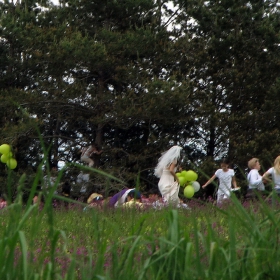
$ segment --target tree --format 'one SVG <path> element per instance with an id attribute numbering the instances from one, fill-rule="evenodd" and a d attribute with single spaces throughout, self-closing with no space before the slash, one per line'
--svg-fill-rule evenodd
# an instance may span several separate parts
<path id="1" fill-rule="evenodd" d="M 225 154 L 244 167 L 250 157 L 254 155 L 265 157 L 268 151 L 262 148 L 268 145 L 278 146 L 278 136 L 271 140 L 271 136 L 275 134 L 275 130 L 271 130 L 271 126 L 267 125 L 270 119 L 274 119 L 273 106 L 268 110 L 264 110 L 264 105 L 273 104 L 268 99 L 279 75 L 277 66 L 279 62 L 279 14 L 277 10 L 277 1 L 213 1 L 201 2 L 193 1 L 173 1 L 180 6 L 181 12 L 178 18 L 186 35 L 198 50 L 198 54 L 195 60 L 193 80 L 197 89 L 197 98 L 201 101 L 202 131 L 206 136 L 207 156 L 219 157 Z M 218 149 L 224 143 L 222 151 Z M 186 21 L 182 18 L 186 15 Z M 209 100 L 208 104 L 203 100 Z"/>

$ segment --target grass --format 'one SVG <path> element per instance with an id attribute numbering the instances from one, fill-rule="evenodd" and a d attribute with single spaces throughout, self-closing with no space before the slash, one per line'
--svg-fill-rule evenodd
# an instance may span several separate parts
<path id="1" fill-rule="evenodd" d="M 280 255 L 279 244 L 279 201 L 276 197 L 273 204 L 268 200 L 242 204 L 235 196 L 227 207 L 218 208 L 210 204 L 199 203 L 194 200 L 190 201 L 191 210 L 177 209 L 147 210 L 143 211 L 119 209 L 91 209 L 85 212 L 82 205 L 72 204 L 69 209 L 54 209 L 52 205 L 52 195 L 47 196 L 43 207 L 31 204 L 31 199 L 23 206 L 21 185 L 25 178 L 20 179 L 16 200 L 0 212 L 0 279 L 125 279 L 159 279 L 278 279 L 280 271 L 279 260 Z M 30 194 L 34 192 L 35 181 Z"/>

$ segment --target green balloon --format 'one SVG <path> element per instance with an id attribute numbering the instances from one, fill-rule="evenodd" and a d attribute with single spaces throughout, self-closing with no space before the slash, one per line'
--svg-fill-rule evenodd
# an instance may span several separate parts
<path id="1" fill-rule="evenodd" d="M 197 173 L 196 173 L 192 170 L 188 170 L 185 175 L 186 179 L 191 182 L 192 181 L 196 181 L 198 177 Z"/>
<path id="2" fill-rule="evenodd" d="M 186 178 L 182 176 L 178 176 L 180 186 L 184 186 L 187 182 Z"/>
<path id="3" fill-rule="evenodd" d="M 11 158 L 10 153 L 8 154 L 2 154 L 1 158 L 1 162 L 4 163 L 8 163 L 6 162 L 10 159 L 8 158 Z"/>
<path id="4" fill-rule="evenodd" d="M 181 176 L 184 176 L 184 178 L 187 174 L 187 172 L 188 171 L 185 170 L 181 171 Z"/>
<path id="5" fill-rule="evenodd" d="M 7 144 L 2 144 L 0 147 L 0 153 L 5 154 L 9 154 L 11 149 L 10 150 L 10 146 Z"/>
<path id="6" fill-rule="evenodd" d="M 189 185 L 185 187 L 184 191 L 184 195 L 186 198 L 190 198 L 193 197 L 194 193 L 195 193 L 194 188 L 190 185 Z"/>
<path id="7" fill-rule="evenodd" d="M 7 162 L 6 161 L 6 165 L 7 165 L 9 169 L 15 169 L 17 167 L 17 163 L 16 159 L 12 158 L 9 158 Z"/>

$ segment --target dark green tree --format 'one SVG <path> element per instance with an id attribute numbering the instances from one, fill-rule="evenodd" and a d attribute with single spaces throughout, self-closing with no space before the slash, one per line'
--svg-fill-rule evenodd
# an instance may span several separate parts
<path id="1" fill-rule="evenodd" d="M 208 138 L 204 138 L 206 151 L 206 155 L 216 158 L 227 155 L 244 169 L 249 158 L 256 155 L 264 159 L 271 155 L 271 151 L 278 147 L 278 128 L 275 122 L 273 129 L 270 122 L 277 117 L 277 101 L 274 105 L 277 80 L 279 76 L 279 13 L 277 7 L 277 1 L 232 1 L 226 0 L 201 2 L 193 1 L 174 1 L 180 8 L 176 23 L 181 24 L 181 31 L 197 50 L 197 55 L 194 60 L 192 80 L 197 91 L 197 98 L 201 103 L 199 116 L 201 116 L 201 130 Z"/>

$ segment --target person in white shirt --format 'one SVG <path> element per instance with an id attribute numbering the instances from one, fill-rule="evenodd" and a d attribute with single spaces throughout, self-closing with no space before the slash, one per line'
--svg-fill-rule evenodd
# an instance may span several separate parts
<path id="1" fill-rule="evenodd" d="M 56 165 L 53 165 L 50 172 L 46 175 L 43 178 L 43 189 L 48 193 L 57 183 L 57 187 L 53 190 L 53 194 L 58 194 L 58 190 L 57 189 L 59 188 L 59 184 L 55 181 L 57 181 L 58 171 L 58 169 Z"/>
<path id="2" fill-rule="evenodd" d="M 265 189 L 264 182 L 263 184 L 264 179 L 263 178 L 259 173 L 261 166 L 258 158 L 252 158 L 252 159 L 248 161 L 248 165 L 249 169 L 251 169 L 247 176 L 248 186 L 247 195 L 246 193 L 246 198 L 251 198 L 256 197 L 256 192 L 261 191 L 259 192 L 263 192 Z"/>
<path id="3" fill-rule="evenodd" d="M 270 176 L 274 185 L 274 189 L 277 194 L 280 195 L 280 156 L 278 156 L 274 161 L 274 166 L 270 168 L 263 174 L 262 179 L 265 180 L 269 181 L 270 180 L 269 178 Z"/>
<path id="4" fill-rule="evenodd" d="M 85 194 L 87 191 L 87 189 L 90 178 L 89 174 L 84 174 L 81 170 L 77 177 L 77 181 L 76 179 L 77 184 L 81 187 L 80 189 L 80 193 Z"/>
<path id="5" fill-rule="evenodd" d="M 217 204 L 218 206 L 222 204 L 225 200 L 229 199 L 232 189 L 232 184 L 234 187 L 234 189 L 238 189 L 236 182 L 234 170 L 229 168 L 229 162 L 226 158 L 221 161 L 221 168 L 217 170 L 213 176 L 201 187 L 204 188 L 217 178 L 219 179 L 219 183 L 217 195 Z"/>

